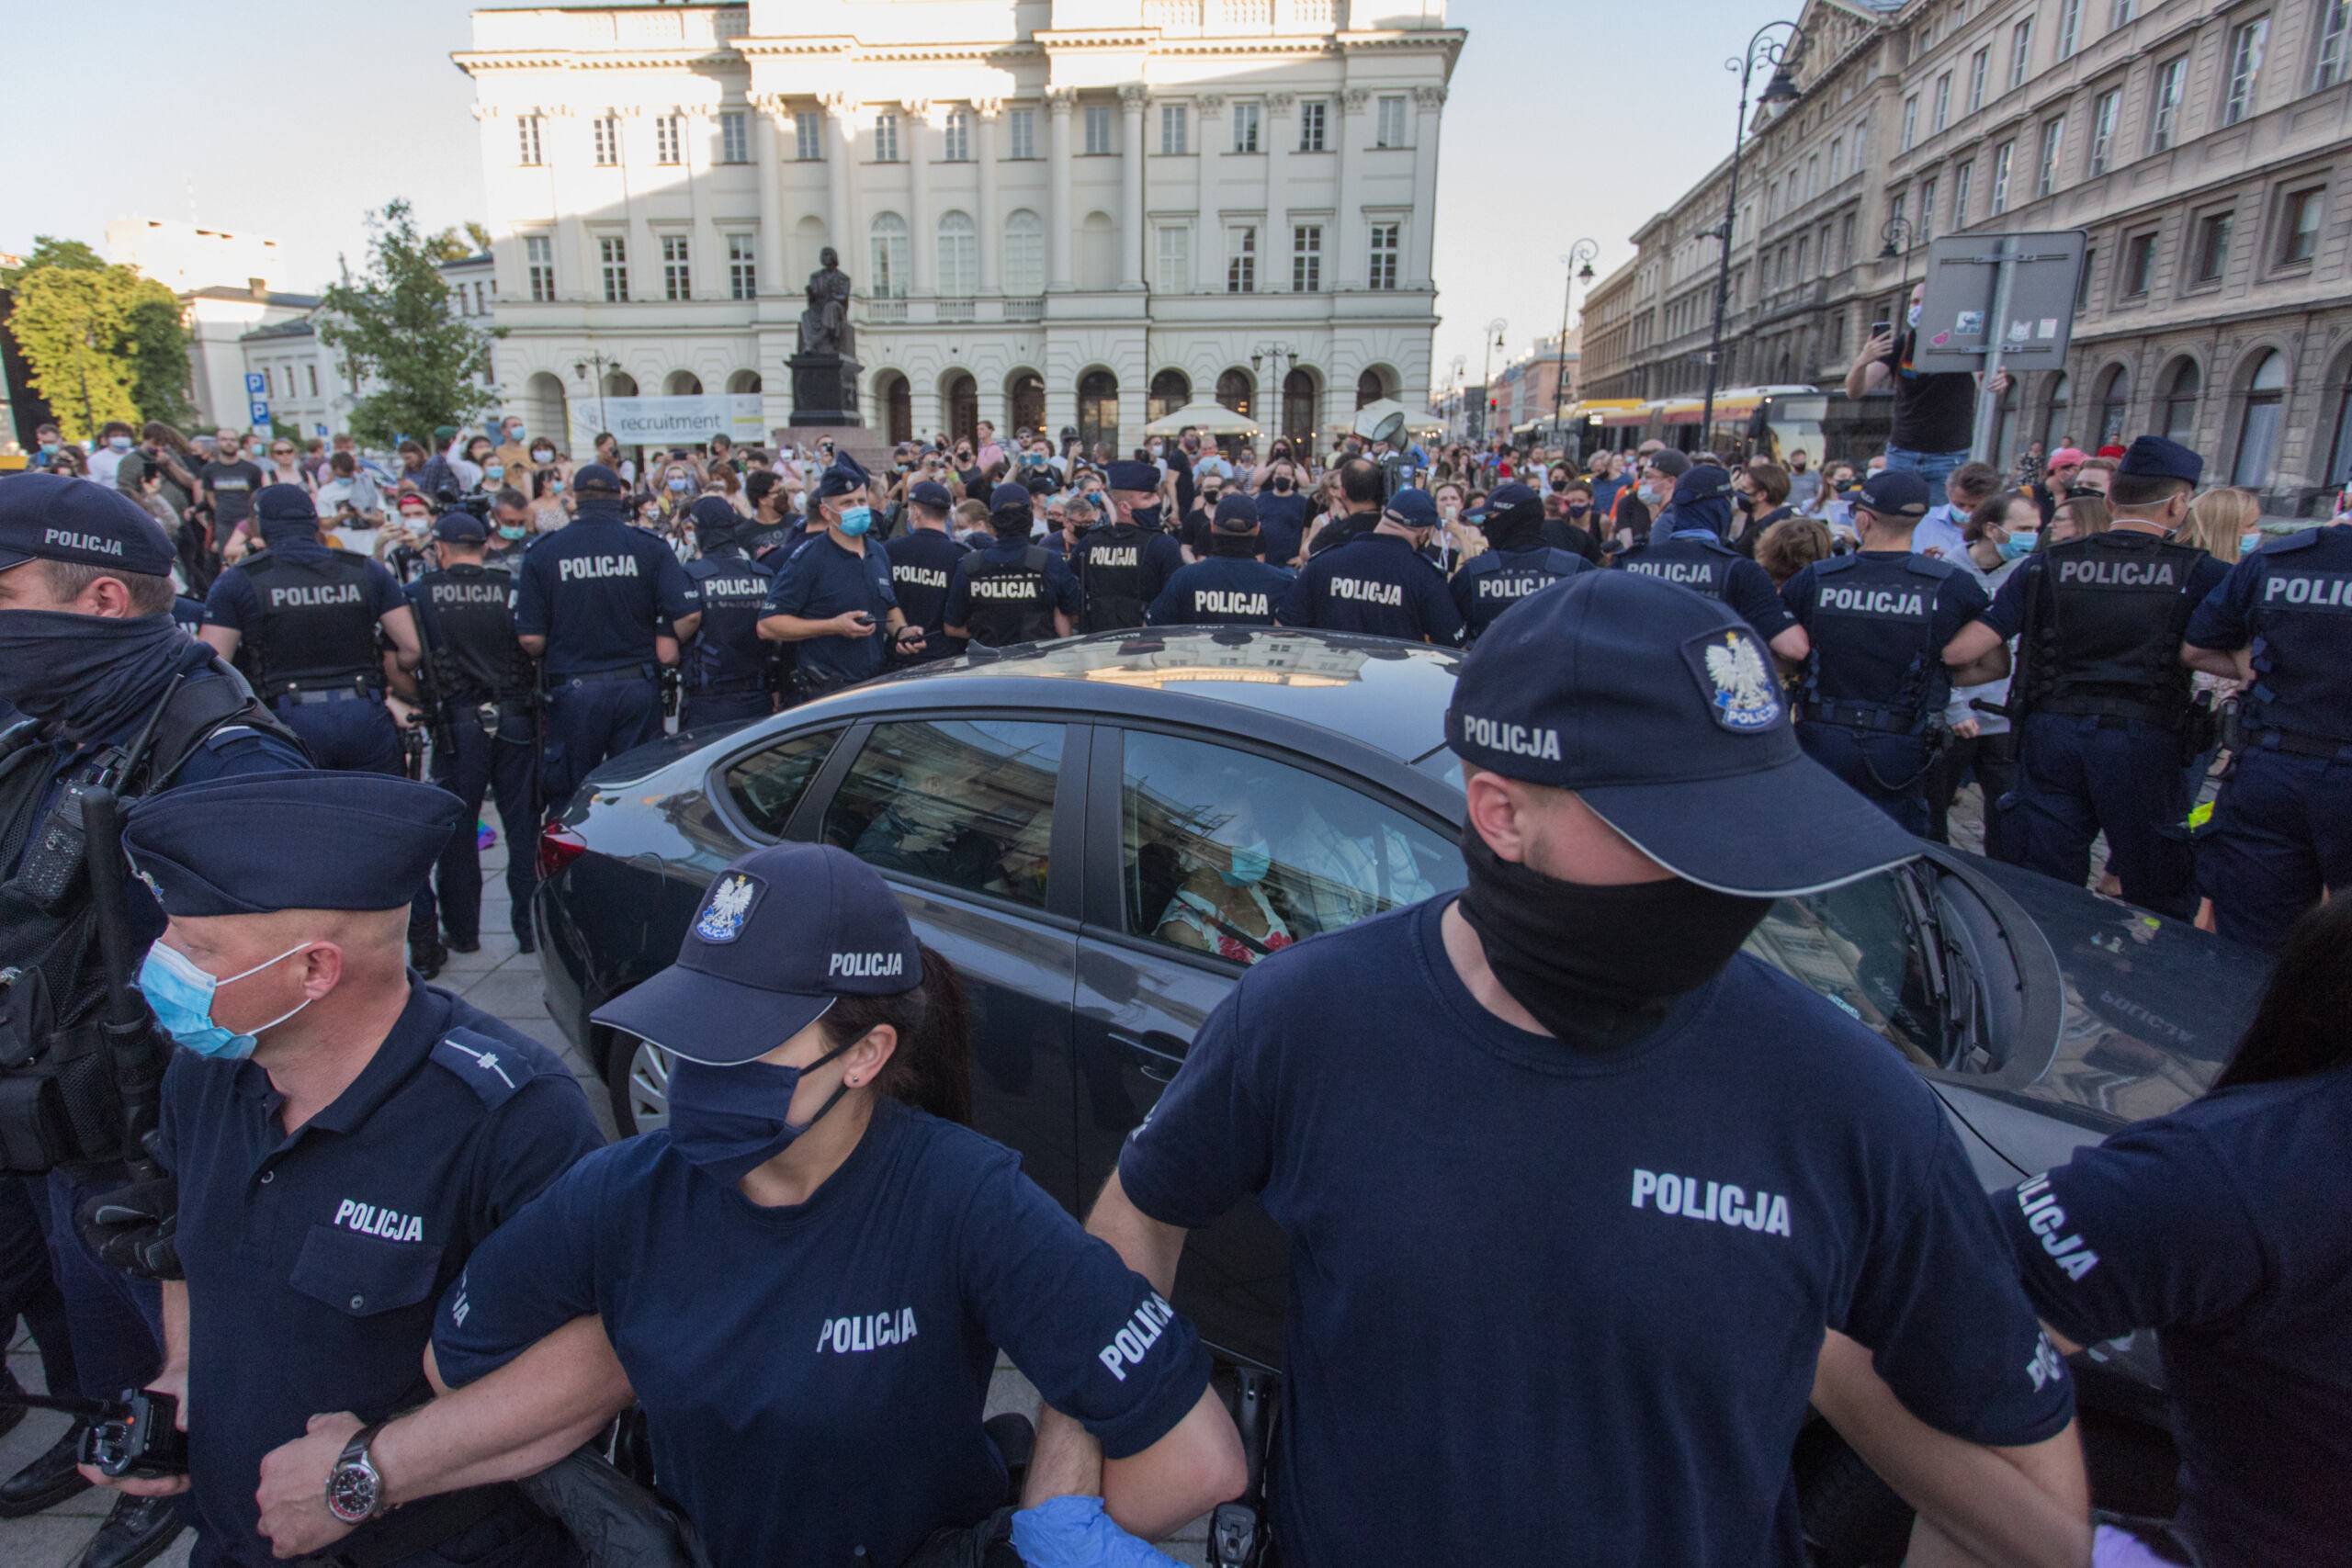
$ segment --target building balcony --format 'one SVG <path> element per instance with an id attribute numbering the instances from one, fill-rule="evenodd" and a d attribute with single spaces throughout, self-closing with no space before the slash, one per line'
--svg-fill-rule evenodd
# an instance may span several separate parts
<path id="1" fill-rule="evenodd" d="M 968 297 L 939 299 L 935 305 L 934 320 L 941 323 L 967 323 L 976 320 L 976 300 Z"/>
<path id="2" fill-rule="evenodd" d="M 885 298 L 868 297 L 862 301 L 862 316 L 866 322 L 874 324 L 903 324 L 909 321 L 909 301 L 903 298 Z"/>
<path id="3" fill-rule="evenodd" d="M 1007 298 L 1002 302 L 1002 319 L 1008 322 L 1035 322 L 1044 320 L 1045 301 L 1042 297 Z"/>

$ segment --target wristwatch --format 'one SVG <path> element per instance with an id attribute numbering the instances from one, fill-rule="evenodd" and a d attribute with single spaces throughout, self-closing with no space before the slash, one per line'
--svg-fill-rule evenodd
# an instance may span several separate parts
<path id="1" fill-rule="evenodd" d="M 347 1442 L 329 1474 L 325 1488 L 325 1502 L 331 1513 L 342 1524 L 356 1527 L 387 1511 L 385 1483 L 368 1452 L 372 1442 L 385 1423 L 379 1421 L 362 1427 Z"/>

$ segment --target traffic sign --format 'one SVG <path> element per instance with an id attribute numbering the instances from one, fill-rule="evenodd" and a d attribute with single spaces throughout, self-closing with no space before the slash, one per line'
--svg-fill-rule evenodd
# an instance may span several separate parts
<path id="1" fill-rule="evenodd" d="M 268 426 L 272 422 L 269 403 L 266 399 L 254 398 L 249 403 L 249 414 L 252 424 L 257 428 Z"/>
<path id="2" fill-rule="evenodd" d="M 2064 367 L 2071 336 L 2076 295 L 2086 250 L 2086 235 L 2079 230 L 2045 232 L 1953 236 L 1936 239 L 1930 247 L 1922 311 L 1911 368 L 1922 374 L 2008 368 L 2012 372 Z"/>
<path id="3" fill-rule="evenodd" d="M 314 434 L 322 438 L 330 435 L 329 427 L 325 423 L 314 423 Z"/>
<path id="4" fill-rule="evenodd" d="M 244 376 L 245 389 L 250 396 L 256 399 L 264 398 L 268 390 L 266 378 L 264 373 L 249 372 Z"/>

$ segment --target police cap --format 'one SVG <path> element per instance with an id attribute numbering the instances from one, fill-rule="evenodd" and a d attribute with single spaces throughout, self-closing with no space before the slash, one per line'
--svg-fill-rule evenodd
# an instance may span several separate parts
<path id="1" fill-rule="evenodd" d="M 301 486 L 288 483 L 273 483 L 263 487 L 254 497 L 254 514 L 257 525 L 265 529 L 273 525 L 315 528 L 319 520 L 315 503 L 309 492 Z"/>
<path id="2" fill-rule="evenodd" d="M 945 486 L 934 480 L 924 480 L 914 485 L 909 491 L 910 502 L 914 505 L 944 513 L 952 510 L 955 503 L 952 494 Z"/>
<path id="3" fill-rule="evenodd" d="M 378 910 L 407 907 L 467 811 L 459 797 L 435 786 L 389 775 L 337 771 L 291 770 L 232 776 L 181 786 L 135 802 L 125 816 L 124 846 L 134 869 L 156 894 L 167 915 L 193 917 L 274 912 L 284 909 Z M 222 832 L 223 822 L 253 823 L 256 832 Z"/>
<path id="4" fill-rule="evenodd" d="M 1432 528 L 1439 525 L 1441 519 L 1436 504 L 1427 491 L 1409 487 L 1400 489 L 1389 499 L 1384 509 L 1384 518 L 1411 528 Z"/>
<path id="5" fill-rule="evenodd" d="M 1158 488 L 1159 480 L 1159 469 L 1153 463 L 1133 460 L 1119 460 L 1109 463 L 1105 468 L 1105 484 L 1110 491 L 1151 491 Z"/>
<path id="6" fill-rule="evenodd" d="M 1677 479 L 1672 496 L 1672 503 L 1677 507 L 1726 498 L 1732 493 L 1731 475 L 1724 468 L 1712 464 L 1702 464 L 1691 468 Z"/>
<path id="7" fill-rule="evenodd" d="M 464 510 L 454 510 L 441 515 L 434 525 L 433 536 L 438 540 L 461 544 L 481 544 L 486 541 L 488 535 L 484 523 L 471 513 Z"/>
<path id="8" fill-rule="evenodd" d="M 2204 461 L 2198 453 L 2165 437 L 2150 434 L 2137 437 L 2125 452 L 2116 470 L 2117 476 L 2180 480 L 2193 486 L 2200 482 Z"/>
<path id="9" fill-rule="evenodd" d="M 0 572 L 37 558 L 117 570 L 131 575 L 168 576 L 175 557 L 169 538 L 153 518 L 120 491 L 69 476 L 42 473 L 26 473 L 0 479 Z"/>
<path id="10" fill-rule="evenodd" d="M 1464 514 L 1469 522 L 1482 525 L 1490 519 L 1509 514 L 1524 507 L 1541 508 L 1541 498 L 1532 487 L 1518 481 L 1510 481 L 1498 486 L 1489 493 L 1485 504 Z"/>
<path id="11" fill-rule="evenodd" d="M 1915 521 L 1927 515 L 1930 503 L 1928 483 L 1917 473 L 1889 468 L 1871 475 L 1862 483 L 1853 504 L 1876 515 Z"/>
<path id="12" fill-rule="evenodd" d="M 1212 521 L 1213 532 L 1239 536 L 1257 532 L 1260 521 L 1258 509 L 1253 498 L 1238 492 L 1229 492 L 1219 498 Z"/>
<path id="13" fill-rule="evenodd" d="M 869 475 L 856 458 L 845 452 L 840 452 L 820 478 L 816 493 L 820 499 L 828 499 L 850 493 L 864 489 L 869 481 Z"/>
<path id="14" fill-rule="evenodd" d="M 603 463 L 589 463 L 575 468 L 571 485 L 575 494 L 582 496 L 594 493 L 616 497 L 623 493 L 623 482 L 616 470 Z"/>

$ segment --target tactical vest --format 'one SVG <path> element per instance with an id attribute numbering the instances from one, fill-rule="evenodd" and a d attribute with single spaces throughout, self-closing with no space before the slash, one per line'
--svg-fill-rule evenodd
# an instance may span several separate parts
<path id="1" fill-rule="evenodd" d="M 2251 609 L 2251 661 L 2258 679 L 2241 694 L 2241 719 L 2250 742 L 2303 754 L 2333 755 L 2352 742 L 2352 525 L 2311 527 L 2261 547 L 2262 570 Z"/>
<path id="2" fill-rule="evenodd" d="M 1805 716 L 1810 720 L 1894 733 L 1917 733 L 1942 709 L 1950 694 L 1950 682 L 1934 627 L 1937 599 L 1944 581 L 1959 570 L 1948 562 L 1913 554 L 1897 558 L 1855 554 L 1816 562 L 1814 615 L 1807 628 L 1814 646 L 1804 683 Z M 1905 660 L 1898 682 L 1893 690 L 1881 690 L 1887 653 L 1898 653 Z M 1847 622 L 1833 633 L 1827 620 L 1832 615 Z"/>
<path id="3" fill-rule="evenodd" d="M 1507 608 L 1553 582 L 1584 570 L 1587 563 L 1571 552 L 1555 547 L 1544 547 L 1519 551 L 1494 551 L 1473 561 L 1491 559 L 1498 563 L 1492 570 L 1481 568 L 1468 576 L 1470 600 L 1464 617 L 1471 639 L 1483 633 Z"/>
<path id="4" fill-rule="evenodd" d="M 757 627 L 773 580 L 769 573 L 736 550 L 707 556 L 686 565 L 686 572 L 702 592 L 702 619 L 690 651 L 687 669 L 687 688 L 704 695 L 749 693 L 766 689 L 770 646 L 759 639 Z"/>
<path id="5" fill-rule="evenodd" d="M 1643 545 L 1621 556 L 1621 569 L 1679 584 L 1719 601 L 1725 600 L 1732 564 L 1742 558 L 1738 552 L 1716 539 L 1675 539 L 1670 537 L 1654 546 Z"/>
<path id="6" fill-rule="evenodd" d="M 529 693 L 528 667 L 516 640 L 511 606 L 514 582 L 510 573 L 468 563 L 431 572 L 419 579 L 420 619 L 425 644 L 440 679 L 442 698 L 469 702 L 521 698 Z"/>
<path id="7" fill-rule="evenodd" d="M 1130 629 L 1144 626 L 1148 606 L 1144 594 L 1143 554 L 1152 536 L 1129 523 L 1098 526 L 1088 534 L 1080 550 L 1080 576 L 1085 596 L 1080 627 L 1088 632 Z"/>
<path id="8" fill-rule="evenodd" d="M 965 624 L 976 643 L 994 647 L 1051 639 L 1056 634 L 1053 592 L 1046 575 L 1051 553 L 1041 547 L 1029 546 L 1016 558 L 999 559 L 975 553 L 966 563 L 967 602 Z"/>
<path id="9" fill-rule="evenodd" d="M 344 551 L 295 557 L 272 549 L 243 565 L 258 604 L 258 620 L 246 631 L 261 697 L 271 702 L 290 691 L 381 684 L 376 612 L 368 603 L 369 559 Z"/>
<path id="10" fill-rule="evenodd" d="M 2171 728 L 2186 721 L 2193 682 L 2177 654 L 2195 602 L 2189 592 L 2194 567 L 2205 552 L 2143 535 L 2109 533 L 2079 539 L 2049 548 L 2041 563 L 2026 661 L 2029 702 L 2034 711 L 2132 718 Z"/>

